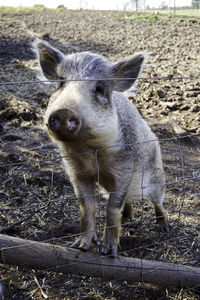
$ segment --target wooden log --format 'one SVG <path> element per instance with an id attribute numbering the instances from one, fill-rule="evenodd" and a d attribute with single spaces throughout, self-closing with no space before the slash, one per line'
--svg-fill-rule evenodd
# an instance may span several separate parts
<path id="1" fill-rule="evenodd" d="M 21 266 L 22 267 L 55 271 L 69 274 L 69 273 L 89 276 L 92 277 L 102 277 L 106 280 L 123 280 L 135 282 L 153 283 L 164 286 L 173 287 L 171 286 L 184 287 L 193 287 L 200 284 L 200 268 L 196 268 L 177 264 L 159 262 L 133 258 L 129 258 L 121 256 L 114 258 L 104 256 L 88 251 L 84 252 L 80 250 L 46 243 L 31 241 L 0 234 L 0 263 L 4 264 Z"/>

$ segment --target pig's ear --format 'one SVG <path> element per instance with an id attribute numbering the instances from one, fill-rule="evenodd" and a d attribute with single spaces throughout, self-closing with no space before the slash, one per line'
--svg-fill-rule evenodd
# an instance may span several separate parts
<path id="1" fill-rule="evenodd" d="M 53 47 L 47 42 L 43 40 L 37 39 L 33 44 L 33 50 L 36 54 L 41 68 L 41 70 L 45 78 L 49 80 L 57 80 L 61 78 L 61 75 L 59 75 L 59 65 L 60 67 L 63 60 L 64 62 L 64 54 L 57 49 Z"/>
<path id="2" fill-rule="evenodd" d="M 113 78 L 117 78 L 117 81 L 113 80 L 113 89 L 118 91 L 122 91 L 122 92 L 130 88 L 134 83 L 143 69 L 143 63 L 145 59 L 145 55 L 143 54 L 138 54 L 136 55 L 135 55 L 119 61 L 114 64 L 112 68 L 112 76 Z"/>

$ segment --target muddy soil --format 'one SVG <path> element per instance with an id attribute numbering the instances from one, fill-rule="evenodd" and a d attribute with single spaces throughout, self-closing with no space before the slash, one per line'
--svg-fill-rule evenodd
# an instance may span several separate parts
<path id="1" fill-rule="evenodd" d="M 52 144 L 44 130 L 42 117 L 54 86 L 24 82 L 36 80 L 36 65 L 30 44 L 36 37 L 43 38 L 67 53 L 87 50 L 105 55 L 113 61 L 136 52 L 144 51 L 149 53 L 149 63 L 141 78 L 138 91 L 129 93 L 130 99 L 137 107 L 160 139 L 167 182 L 165 205 L 169 215 L 170 225 L 170 233 L 161 233 L 156 225 L 153 209 L 150 204 L 140 199 L 134 203 L 133 221 L 122 230 L 122 255 L 169 262 L 186 264 L 195 267 L 199 267 L 200 242 L 199 238 L 200 222 L 199 186 L 200 182 L 200 78 L 200 49 L 199 45 L 200 31 L 200 19 L 158 17 L 154 18 L 146 18 L 128 13 L 121 12 L 48 10 L 19 13 L 0 12 L 0 92 L 1 96 L 0 107 L 0 180 L 1 184 L 0 195 L 0 220 L 1 232 L 27 239 L 51 242 L 54 237 L 54 243 L 69 246 L 73 243 L 79 220 L 79 208 L 71 186 L 62 166 L 58 150 Z M 128 283 L 125 278 L 108 282 L 103 279 L 32 270 L 1 265 L 0 282 L 0 291 L 4 288 L 5 299 L 43 299 L 47 295 L 51 299 L 199 299 L 199 286 L 188 289 L 165 288 L 145 284 Z M 98 200 L 98 231 L 102 233 L 105 210 L 105 200 L 101 196 Z M 69 230 L 68 223 L 73 225 Z"/>

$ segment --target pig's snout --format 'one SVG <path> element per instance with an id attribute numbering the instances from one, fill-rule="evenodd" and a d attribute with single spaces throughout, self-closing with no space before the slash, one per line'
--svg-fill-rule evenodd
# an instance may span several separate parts
<path id="1" fill-rule="evenodd" d="M 74 112 L 67 109 L 61 109 L 52 113 L 49 118 L 47 126 L 50 131 L 52 131 L 53 134 L 59 138 L 67 138 L 70 134 L 70 136 L 78 132 L 80 128 L 81 124 L 80 118 L 77 113 Z"/>

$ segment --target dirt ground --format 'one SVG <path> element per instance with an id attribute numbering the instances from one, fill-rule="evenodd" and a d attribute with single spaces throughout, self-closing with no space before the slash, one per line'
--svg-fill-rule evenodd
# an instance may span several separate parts
<path id="1" fill-rule="evenodd" d="M 170 233 L 160 232 L 156 225 L 153 209 L 150 204 L 138 199 L 134 206 L 133 221 L 122 230 L 123 241 L 121 255 L 189 265 L 193 267 L 200 267 L 200 241 L 199 237 L 200 227 L 200 138 L 200 50 L 199 44 L 200 36 L 200 19 L 161 17 L 144 17 L 123 12 L 48 10 L 13 13 L 0 10 L 0 93 L 1 97 L 0 106 L 0 218 L 1 233 L 38 241 L 46 241 L 56 237 L 56 244 L 70 246 L 74 240 L 73 235 L 77 233 L 76 227 L 69 229 L 67 224 L 77 224 L 79 220 L 79 208 L 71 186 L 62 166 L 58 151 L 52 144 L 44 130 L 42 117 L 51 93 L 54 87 L 37 83 L 17 84 L 21 82 L 36 80 L 36 65 L 30 44 L 36 37 L 44 38 L 66 53 L 81 51 L 85 50 L 102 54 L 114 61 L 135 52 L 145 51 L 149 52 L 149 63 L 141 79 L 138 92 L 129 96 L 160 139 L 167 182 L 165 205 L 170 219 Z M 5 299 L 52 299 L 189 299 L 199 299 L 199 286 L 188 289 L 167 288 L 141 283 L 128 283 L 124 277 L 109 282 L 103 279 L 34 270 L 26 270 L 22 268 L 1 265 L 0 280 L 0 300 L 3 287 Z M 99 198 L 97 215 L 99 232 L 103 229 L 105 199 Z M 9 85 L 5 82 L 17 82 Z"/>

